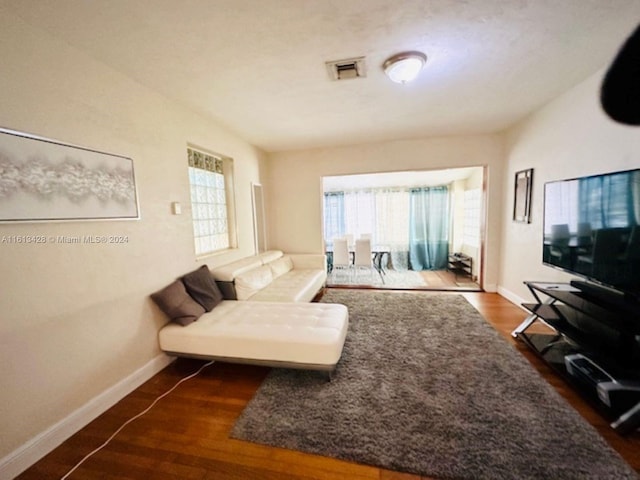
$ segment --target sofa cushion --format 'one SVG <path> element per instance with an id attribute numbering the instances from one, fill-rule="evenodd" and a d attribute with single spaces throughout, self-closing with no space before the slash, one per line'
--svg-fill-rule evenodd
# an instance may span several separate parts
<path id="1" fill-rule="evenodd" d="M 205 313 L 205 309 L 188 294 L 182 280 L 176 280 L 169 285 L 151 295 L 152 299 L 158 306 L 172 321 L 184 326 L 196 321 L 199 317 Z"/>
<path id="2" fill-rule="evenodd" d="M 251 301 L 278 302 L 311 302 L 317 293 L 323 286 L 326 281 L 326 272 L 319 270 L 296 270 L 294 269 L 275 279 L 268 285 L 253 295 Z"/>
<path id="3" fill-rule="evenodd" d="M 199 268 L 185 275 L 181 278 L 189 295 L 207 311 L 211 311 L 215 306 L 223 300 L 223 296 L 218 287 L 208 267 L 204 265 Z"/>
<path id="4" fill-rule="evenodd" d="M 228 264 L 216 267 L 211 270 L 212 274 L 216 280 L 220 281 L 233 282 L 236 276 L 255 268 L 262 266 L 263 262 L 259 257 L 255 256 L 244 258 Z"/>
<path id="5" fill-rule="evenodd" d="M 290 271 L 293 267 L 293 263 L 289 257 L 281 257 L 276 260 L 272 261 L 267 264 L 271 269 L 274 279 L 279 277 L 284 274 Z"/>
<path id="6" fill-rule="evenodd" d="M 253 269 L 236 276 L 235 281 L 235 286 L 237 298 L 239 300 L 246 300 L 260 290 L 264 288 L 273 281 L 273 275 L 271 269 L 267 264 L 258 268 Z"/>
<path id="7" fill-rule="evenodd" d="M 263 264 L 266 264 L 275 260 L 282 257 L 283 256 L 283 252 L 279 250 L 272 250 L 264 252 L 263 252 L 257 255 L 257 257 L 261 260 Z"/>

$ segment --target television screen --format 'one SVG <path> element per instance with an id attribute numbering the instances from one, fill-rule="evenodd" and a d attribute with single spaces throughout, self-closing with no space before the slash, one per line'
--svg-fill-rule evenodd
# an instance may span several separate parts
<path id="1" fill-rule="evenodd" d="M 544 193 L 544 225 L 543 264 L 555 267 L 640 299 L 640 169 L 638 169 L 545 183 Z"/>

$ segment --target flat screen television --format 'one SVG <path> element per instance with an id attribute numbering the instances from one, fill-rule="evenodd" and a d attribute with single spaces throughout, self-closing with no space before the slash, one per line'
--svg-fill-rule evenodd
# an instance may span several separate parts
<path id="1" fill-rule="evenodd" d="M 622 297 L 627 301 L 636 302 L 640 300 L 640 169 L 636 169 L 548 182 L 544 186 L 543 263 L 587 280 L 579 283 Z"/>

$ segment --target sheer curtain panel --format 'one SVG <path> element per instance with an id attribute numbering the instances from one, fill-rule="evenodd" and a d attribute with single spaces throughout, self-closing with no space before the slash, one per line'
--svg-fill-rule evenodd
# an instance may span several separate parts
<path id="1" fill-rule="evenodd" d="M 438 270 L 447 268 L 449 245 L 450 218 L 449 211 L 449 189 L 445 186 L 418 188 L 410 190 L 410 207 L 409 211 L 410 233 L 409 254 L 410 268 L 414 270 Z"/>

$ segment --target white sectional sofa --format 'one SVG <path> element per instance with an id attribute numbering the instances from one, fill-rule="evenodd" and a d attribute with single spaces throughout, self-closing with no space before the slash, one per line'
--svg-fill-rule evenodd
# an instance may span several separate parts
<path id="1" fill-rule="evenodd" d="M 272 251 L 246 258 L 211 270 L 203 267 L 182 277 L 151 297 L 173 321 L 163 327 L 158 334 L 161 349 L 171 355 L 210 359 L 238 363 L 248 363 L 281 367 L 333 371 L 340 359 L 348 328 L 348 310 L 343 304 L 309 303 L 324 286 L 326 279 L 326 259 L 324 255 L 302 254 L 287 255 L 279 251 Z"/>
<path id="2" fill-rule="evenodd" d="M 272 250 L 261 254 L 245 258 L 223 266 L 212 269 L 212 273 L 225 299 L 234 300 L 269 301 L 278 302 L 310 302 L 326 284 L 327 274 L 326 256 L 322 254 L 286 254 L 278 250 Z"/>

